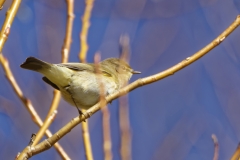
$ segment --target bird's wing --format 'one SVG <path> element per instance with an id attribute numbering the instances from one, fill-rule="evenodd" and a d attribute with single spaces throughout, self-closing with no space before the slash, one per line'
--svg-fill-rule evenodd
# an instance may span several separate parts
<path id="1" fill-rule="evenodd" d="M 85 71 L 94 72 L 94 66 L 91 64 L 77 63 L 63 63 L 59 64 L 56 64 L 61 67 L 65 67 L 76 71 Z"/>
<path id="2" fill-rule="evenodd" d="M 95 72 L 95 68 L 94 64 L 90 64 L 78 63 L 60 63 L 62 64 L 57 64 L 57 65 L 62 67 L 66 67 L 73 70 L 78 71 L 84 71 Z M 103 75 L 106 76 L 110 77 L 112 76 L 111 72 L 106 69 L 102 68 L 98 69 L 100 70 L 100 73 L 101 71 Z"/>

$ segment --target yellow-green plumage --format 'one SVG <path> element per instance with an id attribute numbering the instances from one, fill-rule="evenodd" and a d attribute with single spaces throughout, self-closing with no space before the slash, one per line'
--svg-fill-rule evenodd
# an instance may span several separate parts
<path id="1" fill-rule="evenodd" d="M 73 63 L 52 64 L 45 62 L 33 57 L 29 57 L 21 66 L 22 68 L 32 70 L 40 73 L 45 76 L 42 79 L 56 89 L 60 90 L 64 99 L 72 105 L 77 107 L 80 109 L 87 109 L 95 104 L 99 101 L 100 86 L 99 77 L 95 72 L 95 64 Z M 118 90 L 126 84 L 133 74 L 141 72 L 135 71 L 125 62 L 116 58 L 110 58 L 100 62 L 99 69 L 102 73 L 100 77 L 102 83 L 104 88 L 105 94 L 106 95 L 113 93 Z"/>

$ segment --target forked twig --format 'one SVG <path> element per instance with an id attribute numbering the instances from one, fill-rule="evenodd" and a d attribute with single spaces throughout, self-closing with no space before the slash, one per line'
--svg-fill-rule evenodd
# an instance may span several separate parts
<path id="1" fill-rule="evenodd" d="M 65 36 L 64 42 L 62 48 L 62 63 L 66 63 L 68 60 L 70 50 L 72 39 L 72 32 L 74 16 L 74 0 L 66 0 L 67 8 L 67 20 Z M 59 105 L 59 103 L 61 96 L 60 92 L 56 90 L 54 90 L 54 93 L 51 105 L 49 110 L 42 127 L 41 127 L 36 135 L 37 135 L 35 141 L 33 142 L 33 146 L 34 146 L 40 141 L 48 127 L 50 126 L 55 116 L 52 115 L 57 113 L 57 109 Z M 70 159 L 69 157 L 68 159 Z"/>
<path id="2" fill-rule="evenodd" d="M 3 55 L 4 54 L 0 54 L 0 63 L 2 66 L 6 75 L 7 80 L 8 80 L 12 87 L 14 91 L 19 98 L 22 102 L 30 114 L 35 124 L 37 124 L 39 128 L 40 127 L 44 124 L 43 123 L 40 117 L 37 113 L 30 100 L 23 95 L 22 91 L 16 81 L 12 73 L 7 60 Z M 61 146 L 60 147 L 59 143 L 55 143 L 54 146 L 57 151 L 62 158 L 65 159 L 69 159 L 68 156 Z M 46 130 L 45 134 L 47 137 L 51 137 L 52 135 L 52 133 L 48 130 Z"/>
<path id="3" fill-rule="evenodd" d="M 193 55 L 187 58 L 181 62 L 166 70 L 157 74 L 145 78 L 139 79 L 137 80 L 116 92 L 106 97 L 104 101 L 100 103 L 100 102 L 96 104 L 87 110 L 84 114 L 74 118 L 57 132 L 51 137 L 45 140 L 37 145 L 33 147 L 31 147 L 27 146 L 24 150 L 19 157 L 21 156 L 21 160 L 29 158 L 32 156 L 44 151 L 50 148 L 55 143 L 74 128 L 77 125 L 86 119 L 106 105 L 106 104 L 119 97 L 124 95 L 133 90 L 139 87 L 149 84 L 167 77 L 171 75 L 199 59 L 211 50 L 218 45 L 232 32 L 240 25 L 240 14 L 236 19 L 228 28 L 209 44 L 199 51 L 197 52 Z"/>
<path id="4" fill-rule="evenodd" d="M 42 121 L 35 110 L 30 100 L 26 98 L 23 94 L 14 77 L 9 66 L 9 64 L 6 58 L 3 56 L 2 51 L 4 45 L 9 35 L 11 26 L 19 7 L 21 2 L 21 0 L 13 0 L 13 1 L 8 11 L 7 12 L 5 20 L 0 33 L 0 62 L 5 72 L 7 80 L 8 80 L 16 94 L 25 106 L 27 110 L 28 110 L 32 117 L 34 122 L 40 127 L 43 123 Z M 68 158 L 67 154 L 65 152 L 61 146 L 57 143 L 54 146 L 55 148 L 62 158 Z M 48 129 L 46 132 L 47 137 L 51 137 L 52 135 L 50 131 Z"/>

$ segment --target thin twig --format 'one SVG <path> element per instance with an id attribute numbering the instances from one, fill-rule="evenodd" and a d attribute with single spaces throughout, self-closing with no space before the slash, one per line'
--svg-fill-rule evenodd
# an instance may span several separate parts
<path id="1" fill-rule="evenodd" d="M 82 29 L 80 35 L 80 48 L 81 46 L 80 50 L 79 55 L 80 62 L 85 63 L 86 63 L 86 57 L 88 49 L 87 39 L 88 31 L 90 24 L 91 11 L 92 11 L 94 0 L 85 0 L 86 5 L 84 13 L 82 19 Z"/>
<path id="2" fill-rule="evenodd" d="M 103 141 L 104 159 L 107 160 L 111 160 L 112 158 L 112 154 L 111 150 L 112 146 L 111 140 L 110 125 L 109 118 L 110 120 L 110 116 L 107 105 L 106 107 L 101 108 L 102 113 L 103 121 L 102 119 L 103 127 Z M 103 83 L 101 78 L 103 77 L 102 73 L 100 69 L 100 65 L 99 64 L 101 60 L 100 53 L 96 53 L 94 59 L 94 60 L 96 71 L 95 71 L 98 76 L 98 79 L 100 91 L 100 103 L 104 102 L 105 96 L 104 92 L 105 94 Z"/>
<path id="3" fill-rule="evenodd" d="M 110 115 L 109 111 L 108 106 L 101 108 L 103 120 L 102 119 L 103 127 L 103 142 L 104 156 L 104 160 L 112 160 L 112 150 L 111 152 L 112 146 L 111 138 L 110 123 Z"/>
<path id="4" fill-rule="evenodd" d="M 6 14 L 6 19 L 5 17 L 4 23 L 1 29 L 0 36 L 0 54 L 2 54 L 2 50 L 5 43 L 7 39 L 10 32 L 11 26 L 14 19 L 19 8 L 21 1 L 22 0 L 13 0 L 11 5 Z"/>
<path id="5" fill-rule="evenodd" d="M 85 151 L 85 155 L 87 160 L 93 160 L 93 157 L 91 144 L 89 131 L 88 126 L 88 122 L 86 119 L 86 122 L 82 123 L 82 136 L 84 144 Z"/>
<path id="6" fill-rule="evenodd" d="M 90 108 L 83 114 L 79 116 L 74 118 L 51 137 L 45 140 L 34 147 L 31 147 L 27 146 L 21 154 L 20 160 L 26 159 L 31 157 L 32 156 L 51 148 L 52 145 L 58 141 L 65 135 L 69 132 L 77 125 L 94 114 L 108 103 L 117 98 L 127 94 L 129 92 L 139 87 L 149 84 L 167 77 L 171 75 L 194 62 L 203 56 L 211 50 L 218 45 L 232 32 L 240 25 L 240 14 L 236 19 L 228 28 L 209 44 L 199 51 L 190 57 L 187 58 L 181 62 L 170 68 L 164 71 L 154 75 L 145 78 L 139 79 L 130 84 L 116 92 L 110 95 L 105 98 L 105 101 L 96 104 Z"/>
<path id="7" fill-rule="evenodd" d="M 128 108 L 129 110 L 128 101 L 128 97 L 127 95 L 120 98 L 119 99 L 119 118 L 120 126 L 121 138 L 120 155 L 122 160 L 130 160 L 131 158 L 131 132 L 129 119 L 129 115 Z"/>
<path id="8" fill-rule="evenodd" d="M 72 39 L 72 32 L 74 16 L 74 0 L 66 0 L 67 8 L 67 20 L 65 36 L 64 42 L 62 48 L 62 63 L 66 63 L 68 60 L 70 50 Z M 54 90 L 54 94 L 50 108 L 44 122 L 42 127 L 41 127 L 36 135 L 37 135 L 33 145 L 34 146 L 40 141 L 44 134 L 46 130 L 51 124 L 53 121 L 55 116 L 52 115 L 56 114 L 59 103 L 61 96 L 60 92 L 56 90 Z"/>
<path id="9" fill-rule="evenodd" d="M 0 0 L 0 10 L 4 9 L 3 8 L 3 6 L 5 2 L 5 0 Z"/>
<path id="10" fill-rule="evenodd" d="M 120 155 L 122 160 L 130 160 L 131 158 L 131 132 L 129 118 L 129 114 L 128 109 L 129 111 L 128 100 L 128 96 L 126 95 L 120 98 L 119 99 L 119 119 L 121 136 Z M 130 52 L 130 39 L 128 35 L 127 34 L 123 34 L 120 38 L 120 58 L 123 60 L 127 62 L 129 62 Z M 127 85 L 126 83 L 125 86 Z"/>
<path id="11" fill-rule="evenodd" d="M 219 145 L 218 140 L 215 134 L 212 134 L 212 138 L 214 145 L 214 155 L 213 160 L 218 160 L 219 154 Z"/>
<path id="12" fill-rule="evenodd" d="M 129 62 L 130 56 L 130 39 L 128 34 L 122 34 L 120 37 L 119 41 L 120 51 L 120 59 L 125 60 L 123 61 Z"/>
<path id="13" fill-rule="evenodd" d="M 38 125 L 38 127 L 40 127 L 44 124 L 43 123 L 41 119 L 37 113 L 30 100 L 23 95 L 22 91 L 16 81 L 11 71 L 7 60 L 3 55 L 4 54 L 0 54 L 0 62 L 3 68 L 6 75 L 7 80 L 8 80 L 16 94 L 22 102 L 30 114 L 34 123 Z M 59 144 L 60 143 L 58 143 L 54 144 L 54 146 L 57 151 L 63 159 L 69 159 L 67 155 L 63 149 Z M 48 138 L 52 136 L 52 133 L 48 130 L 46 130 L 45 134 Z"/>
<path id="14" fill-rule="evenodd" d="M 72 41 L 72 33 L 74 17 L 75 17 L 74 12 L 74 0 L 66 0 L 67 6 L 67 21 L 66 30 L 65 34 L 66 33 L 62 49 L 62 63 L 66 63 L 68 60 L 69 55 L 70 51 L 70 49 Z"/>
<path id="15" fill-rule="evenodd" d="M 54 89 L 54 94 L 51 106 L 47 116 L 46 117 L 43 123 L 38 131 L 36 135 L 35 141 L 33 142 L 33 146 L 35 146 L 41 139 L 46 131 L 49 127 L 50 125 L 53 121 L 57 112 L 57 109 L 59 102 L 61 96 L 59 91 L 55 90 Z M 53 110 L 54 109 L 56 110 Z M 54 111 L 51 111 L 52 110 Z"/>
<path id="16" fill-rule="evenodd" d="M 231 158 L 231 160 L 240 160 L 240 143 L 239 143 L 236 149 L 236 150 Z"/>
<path id="17" fill-rule="evenodd" d="M 86 158 L 87 160 L 91 160 L 93 159 L 92 150 L 91 144 L 89 131 L 88 126 L 88 121 L 85 122 L 87 123 L 82 123 L 82 133 L 84 145 Z M 95 71 L 98 76 L 100 73 L 99 67 L 100 55 L 97 53 L 94 58 L 94 60 L 96 71 Z M 103 88 L 100 77 L 99 79 L 100 87 L 100 103 L 101 101 L 103 96 L 102 96 L 104 93 Z"/>
<path id="18" fill-rule="evenodd" d="M 0 33 L 0 62 L 3 68 L 6 75 L 7 80 L 8 80 L 16 94 L 25 106 L 27 110 L 28 110 L 32 117 L 34 122 L 40 127 L 43 123 L 42 121 L 35 110 L 30 100 L 26 98 L 23 94 L 14 77 L 9 66 L 9 64 L 6 58 L 3 56 L 2 51 L 4 45 L 10 33 L 10 29 L 13 21 L 15 17 L 21 2 L 21 0 L 13 0 L 13 1 L 8 11 L 7 12 L 5 20 Z M 67 155 L 61 146 L 57 143 L 54 146 L 55 148 L 62 158 L 64 158 L 68 157 Z M 47 137 L 51 137 L 52 135 L 50 131 L 48 129 L 46 132 Z"/>
<path id="19" fill-rule="evenodd" d="M 80 42 L 81 48 L 79 54 L 80 63 L 81 62 L 86 62 L 86 57 L 88 49 L 87 39 L 88 31 L 90 24 L 91 11 L 92 9 L 94 0 L 85 0 L 86 6 L 85 5 L 85 10 L 82 19 L 82 29 L 80 35 Z M 91 144 L 89 131 L 88 126 L 88 121 L 84 122 L 86 123 L 82 123 L 82 135 L 84 144 L 86 159 L 88 160 L 92 160 L 93 158 Z"/>

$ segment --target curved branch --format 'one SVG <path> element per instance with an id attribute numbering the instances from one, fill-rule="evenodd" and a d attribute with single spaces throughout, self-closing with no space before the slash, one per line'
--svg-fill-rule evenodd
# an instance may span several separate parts
<path id="1" fill-rule="evenodd" d="M 157 81 L 167 77 L 171 75 L 194 62 L 203 56 L 211 50 L 218 45 L 232 32 L 240 25 L 240 14 L 233 23 L 221 34 L 209 44 L 205 47 L 190 57 L 187 58 L 181 62 L 170 68 L 164 71 L 154 75 L 145 78 L 139 79 L 130 84 L 116 92 L 106 97 L 105 101 L 103 101 L 99 102 L 86 111 L 85 113 L 79 116 L 74 118 L 57 132 L 51 137 L 45 140 L 37 145 L 33 147 L 29 146 L 25 148 L 22 154 L 21 160 L 29 158 L 32 156 L 44 151 L 48 149 L 65 135 L 69 132 L 77 125 L 86 119 L 106 105 L 106 104 L 119 97 L 120 97 L 137 88 Z"/>

